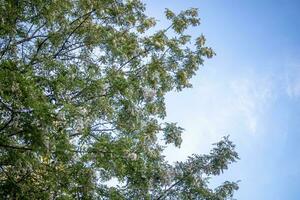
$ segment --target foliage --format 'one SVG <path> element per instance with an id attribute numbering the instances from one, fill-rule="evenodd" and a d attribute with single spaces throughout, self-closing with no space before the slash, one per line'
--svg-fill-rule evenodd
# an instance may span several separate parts
<path id="1" fill-rule="evenodd" d="M 191 26 L 198 26 L 200 22 L 197 9 L 189 9 L 176 14 L 167 9 L 165 13 L 171 25 L 162 30 L 153 29 L 156 23 L 155 19 L 145 16 L 145 5 L 138 0 L 101 0 L 97 1 L 75 0 L 0 0 L 0 155 L 0 196 L 4 199 L 170 199 L 206 199 L 221 200 L 231 198 L 238 185 L 233 182 L 227 182 L 215 189 L 208 189 L 208 177 L 218 175 L 238 158 L 233 145 L 226 137 L 213 148 L 209 155 L 193 155 L 184 162 L 168 164 L 162 154 L 166 144 L 174 143 L 178 148 L 181 143 L 181 132 L 184 130 L 173 123 L 164 122 L 165 114 L 164 96 L 167 92 L 191 87 L 189 80 L 203 63 L 203 59 L 212 57 L 214 53 L 212 49 L 206 46 L 203 34 L 194 39 L 184 32 Z M 106 182 L 114 178 L 118 180 L 120 186 L 111 186 Z M 165 145 L 158 139 L 163 138 Z"/>

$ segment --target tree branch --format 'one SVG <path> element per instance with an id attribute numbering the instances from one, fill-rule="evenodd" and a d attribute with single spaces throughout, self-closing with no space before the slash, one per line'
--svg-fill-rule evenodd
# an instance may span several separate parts
<path id="1" fill-rule="evenodd" d="M 163 192 L 164 193 L 160 195 L 156 200 L 160 200 L 164 199 L 170 190 L 183 181 L 183 179 L 181 179 L 179 180 L 173 184 L 167 189 Z"/>
<path id="2" fill-rule="evenodd" d="M 46 23 L 44 23 L 34 31 L 31 35 L 31 36 L 25 38 L 16 42 L 14 45 L 17 45 L 25 42 L 35 38 L 42 37 L 46 37 L 48 36 L 40 35 L 36 35 L 36 34 L 42 27 L 46 25 Z"/>
<path id="3" fill-rule="evenodd" d="M 0 144 L 0 149 L 1 147 L 4 148 L 12 149 L 19 150 L 27 151 L 31 151 L 34 149 L 30 148 L 21 146 L 13 146 L 4 144 Z"/>
<path id="4" fill-rule="evenodd" d="M 0 54 L 0 61 L 2 59 L 5 54 L 9 49 L 10 44 L 12 40 L 12 39 L 10 36 L 8 43 L 4 49 L 0 52 L 1 56 Z"/>
<path id="5" fill-rule="evenodd" d="M 82 25 L 90 16 L 95 10 L 94 8 L 93 10 L 80 17 L 81 18 L 77 19 L 70 23 L 70 25 L 74 23 L 76 21 L 82 18 L 83 17 L 85 17 L 82 22 L 71 31 L 63 43 L 60 49 L 54 54 L 53 58 L 56 58 L 60 53 L 60 52 L 64 50 L 66 44 L 70 38 Z"/>
<path id="6" fill-rule="evenodd" d="M 14 117 L 14 113 L 11 113 L 11 117 L 10 117 L 9 121 L 8 121 L 0 128 L 0 132 L 1 132 L 6 128 L 7 128 L 12 121 L 13 121 Z"/>
<path id="7" fill-rule="evenodd" d="M 147 53 L 152 50 L 153 50 L 153 48 L 149 48 L 147 49 L 146 49 L 142 52 L 134 56 L 124 63 L 118 68 L 118 72 L 119 71 L 125 66 L 131 62 L 135 59 L 139 57 L 143 54 Z"/>
<path id="8" fill-rule="evenodd" d="M 155 48 L 153 46 L 152 48 L 150 47 L 146 49 L 142 52 L 136 55 L 131 58 L 126 62 L 119 67 L 118 71 L 120 70 L 125 66 L 131 62 L 135 59 L 142 55 L 143 54 L 147 53 Z M 172 26 L 173 28 L 173 24 L 170 25 L 170 26 L 166 28 L 163 32 L 166 33 Z M 165 54 L 168 49 L 164 52 L 163 56 Z"/>

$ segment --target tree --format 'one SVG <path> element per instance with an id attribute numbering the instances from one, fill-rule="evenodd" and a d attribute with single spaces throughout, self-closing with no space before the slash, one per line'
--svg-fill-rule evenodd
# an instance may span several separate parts
<path id="1" fill-rule="evenodd" d="M 138 0 L 103 0 L 99 1 L 75 0 L 0 0 L 0 138 L 0 196 L 4 199 L 188 199 L 224 200 L 232 198 L 234 192 L 238 187 L 235 182 L 226 182 L 213 190 L 208 187 L 208 178 L 220 174 L 239 157 L 227 137 L 217 143 L 208 155 L 193 155 L 183 162 L 178 162 L 172 165 L 167 162 L 162 154 L 165 145 L 172 144 L 180 148 L 182 128 L 175 123 L 164 122 L 165 110 L 164 97 L 167 92 L 191 87 L 189 80 L 203 63 L 204 58 L 211 58 L 214 54 L 213 50 L 205 46 L 205 39 L 203 35 L 193 38 L 184 31 L 190 27 L 200 25 L 197 9 L 189 9 L 176 14 L 166 8 L 165 15 L 170 22 L 170 26 L 160 30 L 154 28 L 156 20 L 145 15 L 145 5 Z M 106 182 L 113 178 L 117 179 L 119 186 L 111 186 Z"/>

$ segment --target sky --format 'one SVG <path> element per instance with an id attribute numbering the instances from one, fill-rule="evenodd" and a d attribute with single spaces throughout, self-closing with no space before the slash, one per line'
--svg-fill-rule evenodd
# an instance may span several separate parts
<path id="1" fill-rule="evenodd" d="M 206 61 L 192 80 L 193 88 L 185 90 L 179 93 L 169 93 L 166 98 L 168 121 L 176 122 L 185 129 L 183 136 L 183 143 L 180 150 L 170 146 L 165 153 L 169 161 L 183 160 L 189 155 L 194 153 L 201 154 L 209 152 L 212 143 L 219 141 L 223 136 L 228 135 L 235 144 L 240 157 L 239 161 L 231 165 L 229 170 L 221 176 L 213 179 L 214 185 L 225 180 L 240 181 L 240 188 L 235 194 L 235 199 L 248 200 L 300 200 L 300 172 L 300 62 L 300 1 L 294 0 L 193 0 L 186 1 L 178 0 L 169 1 L 156 0 L 145 0 L 148 15 L 158 18 L 161 28 L 167 24 L 163 16 L 164 9 L 168 8 L 177 12 L 184 9 L 194 7 L 198 8 L 202 24 L 198 27 L 191 29 L 190 33 L 196 37 L 203 33 L 207 39 L 207 44 L 213 48 L 217 54 L 214 58 Z"/>

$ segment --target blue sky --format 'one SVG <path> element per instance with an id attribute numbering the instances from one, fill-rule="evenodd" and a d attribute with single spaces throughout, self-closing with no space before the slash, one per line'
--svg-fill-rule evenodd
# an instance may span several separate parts
<path id="1" fill-rule="evenodd" d="M 184 141 L 181 149 L 168 148 L 165 153 L 170 161 L 183 160 L 192 153 L 205 153 L 209 151 L 211 144 L 218 141 L 222 136 L 230 134 L 231 138 L 237 146 L 241 160 L 233 165 L 222 177 L 218 177 L 213 181 L 217 183 L 226 179 L 233 180 L 241 180 L 240 188 L 235 197 L 242 200 L 296 200 L 300 199 L 300 128 L 300 37 L 300 1 L 292 0 L 242 0 L 192 0 L 186 1 L 178 0 L 170 1 L 146 0 L 148 14 L 155 17 L 161 21 L 160 26 L 166 25 L 163 19 L 163 12 L 166 7 L 176 11 L 192 7 L 199 8 L 202 25 L 190 31 L 194 37 L 202 33 L 206 36 L 208 43 L 216 51 L 217 56 L 207 61 L 192 80 L 194 87 L 179 93 L 170 93 L 167 98 L 167 120 L 177 122 L 186 130 L 183 136 Z"/>

